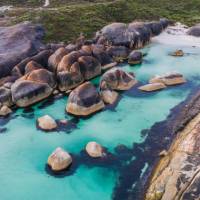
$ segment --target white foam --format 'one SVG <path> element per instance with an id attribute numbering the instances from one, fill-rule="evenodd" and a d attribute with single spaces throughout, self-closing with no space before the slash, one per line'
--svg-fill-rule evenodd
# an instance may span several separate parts
<path id="1" fill-rule="evenodd" d="M 187 36 L 188 27 L 182 24 L 178 23 L 174 26 L 170 26 L 164 31 L 160 35 L 153 38 L 152 37 L 152 42 L 164 44 L 170 45 L 174 45 L 179 46 L 177 45 L 184 46 L 193 46 L 200 47 L 200 38 L 188 35 Z"/>

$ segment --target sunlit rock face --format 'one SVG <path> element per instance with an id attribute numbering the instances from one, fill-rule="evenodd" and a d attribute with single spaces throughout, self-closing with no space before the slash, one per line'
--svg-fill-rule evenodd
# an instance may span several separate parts
<path id="1" fill-rule="evenodd" d="M 35 70 L 19 79 L 12 85 L 11 89 L 12 95 L 12 99 L 15 104 L 20 107 L 25 107 L 37 102 L 50 96 L 56 84 L 53 74 L 45 69 L 37 69 L 39 70 Z"/>
<path id="2" fill-rule="evenodd" d="M 14 66 L 22 60 L 33 55 L 37 53 L 41 47 L 44 47 L 41 41 L 44 35 L 44 29 L 40 26 L 31 24 L 26 22 L 27 23 L 23 23 L 16 25 L 8 27 L 1 27 L 0 30 L 0 78 L 5 76 L 9 74 Z"/>
<path id="3" fill-rule="evenodd" d="M 101 99 L 100 95 L 92 83 L 88 82 L 86 82 L 79 86 L 70 93 L 66 108 L 66 111 L 74 115 L 83 116 L 87 116 L 100 110 L 104 108 L 104 104 L 102 100 Z"/>
<path id="4" fill-rule="evenodd" d="M 35 67 L 38 68 L 45 68 L 51 71 L 49 67 L 48 69 L 48 60 L 51 55 L 54 52 L 51 50 L 44 50 L 42 51 L 41 51 L 35 55 L 30 57 L 28 57 L 24 59 L 16 65 L 14 67 L 12 70 L 11 74 L 14 76 L 18 76 L 19 77 L 23 76 L 26 72 L 27 65 L 29 65 L 31 64 L 33 67 L 33 63 Z M 37 63 L 37 67 L 36 66 L 36 62 Z M 32 64 L 30 63 L 31 62 L 32 62 Z"/>
<path id="5" fill-rule="evenodd" d="M 57 147 L 53 153 L 52 151 L 52 153 L 48 158 L 47 162 L 49 166 L 53 172 L 58 172 L 66 169 L 70 166 L 72 162 L 72 158 L 70 154 L 61 148 L 59 146 L 58 149 Z"/>
<path id="6" fill-rule="evenodd" d="M 152 178 L 150 182 L 150 186 L 147 192 L 146 196 L 146 200 L 175 200 L 173 199 L 182 200 L 187 200 L 192 199 L 196 200 L 199 199 L 200 191 L 199 192 L 200 176 L 200 156 L 199 152 L 200 148 L 200 138 L 199 134 L 200 130 L 200 115 L 197 115 L 184 129 L 183 131 L 179 133 L 175 141 L 170 148 L 167 154 L 163 157 L 154 171 Z"/>

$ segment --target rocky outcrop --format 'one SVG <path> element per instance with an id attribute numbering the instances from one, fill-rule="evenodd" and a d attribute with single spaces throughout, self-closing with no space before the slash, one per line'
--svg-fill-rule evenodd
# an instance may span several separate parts
<path id="1" fill-rule="evenodd" d="M 147 84 L 139 87 L 138 89 L 140 90 L 149 92 L 154 91 L 160 90 L 166 88 L 165 84 L 161 83 L 149 83 L 151 84 Z"/>
<path id="2" fill-rule="evenodd" d="M 189 29 L 187 33 L 189 35 L 195 36 L 196 37 L 200 37 L 200 24 L 198 24 L 194 26 Z"/>
<path id="3" fill-rule="evenodd" d="M 53 130 L 57 128 L 57 124 L 55 120 L 50 116 L 48 115 L 44 115 L 46 116 L 43 116 L 37 119 L 38 127 L 43 130 L 45 131 L 49 131 Z"/>
<path id="4" fill-rule="evenodd" d="M 33 70 L 32 72 L 25 75 L 21 78 L 16 81 L 11 87 L 12 99 L 15 104 L 20 107 L 25 107 L 35 103 L 50 96 L 53 91 L 53 89 L 56 85 L 54 77 L 52 73 L 44 69 Z"/>
<path id="5" fill-rule="evenodd" d="M 113 23 L 108 25 L 104 27 L 98 32 L 96 34 L 96 38 L 95 38 L 98 44 L 101 44 L 113 46 L 125 46 L 131 49 L 144 47 L 144 45 L 148 44 L 152 36 L 155 36 L 161 33 L 163 29 L 167 27 L 169 23 L 169 21 L 165 19 L 162 19 L 158 22 L 150 22 L 146 23 L 140 22 L 133 22 L 129 24 L 119 23 Z"/>
<path id="6" fill-rule="evenodd" d="M 66 108 L 66 111 L 74 115 L 81 116 L 86 116 L 96 112 L 104 108 L 104 104 L 100 97 L 100 96 L 95 87 L 89 82 L 85 82 L 72 91 L 69 96 L 68 101 Z"/>
<path id="7" fill-rule="evenodd" d="M 105 155 L 103 147 L 99 144 L 95 142 L 89 142 L 86 146 L 86 151 L 90 157 L 96 158 L 100 158 L 104 156 Z"/>
<path id="8" fill-rule="evenodd" d="M 37 25 L 33 25 L 30 23 L 25 22 L 27 23 L 23 23 L 16 25 L 8 27 L 0 27 L 0 78 L 1 78 L 10 74 L 14 66 L 18 63 L 24 59 L 33 55 L 37 53 L 43 45 L 41 41 L 44 35 L 44 30 L 41 26 Z"/>
<path id="9" fill-rule="evenodd" d="M 152 177 L 150 181 L 150 185 L 147 191 L 145 200 L 190 200 L 188 199 L 198 200 L 200 195 L 199 187 L 200 181 L 200 156 L 199 152 L 200 148 L 200 113 L 194 119 L 190 121 L 187 125 L 182 131 L 178 133 L 177 137 L 171 146 L 169 150 L 165 156 L 161 159 L 153 173 Z"/>
<path id="10" fill-rule="evenodd" d="M 166 85 L 167 86 L 175 85 L 180 84 L 182 84 L 186 82 L 186 81 L 182 74 L 175 72 L 170 72 L 172 73 L 168 73 L 160 76 L 158 75 L 154 77 L 151 79 L 150 79 L 149 83 L 162 83 Z"/>
<path id="11" fill-rule="evenodd" d="M 48 158 L 48 161 L 47 162 L 52 171 L 57 172 L 67 169 L 72 163 L 72 158 L 70 154 L 62 149 L 63 148 L 58 147 Z"/>

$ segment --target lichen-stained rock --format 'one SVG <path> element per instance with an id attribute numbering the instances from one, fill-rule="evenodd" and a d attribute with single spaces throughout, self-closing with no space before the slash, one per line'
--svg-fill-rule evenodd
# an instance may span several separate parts
<path id="1" fill-rule="evenodd" d="M 163 157 L 159 162 L 154 171 L 149 184 L 146 195 L 146 200 L 199 200 L 200 194 L 199 186 L 200 182 L 200 133 L 200 114 L 199 114 L 192 120 L 191 120 L 181 132 L 177 133 L 177 137 L 171 146 L 166 156 Z"/>
<path id="2" fill-rule="evenodd" d="M 189 35 L 195 36 L 196 37 L 200 37 L 200 24 L 198 24 L 194 26 L 189 29 L 187 33 Z"/>
<path id="3" fill-rule="evenodd" d="M 70 154 L 61 148 L 59 147 L 48 157 L 48 161 L 47 162 L 50 167 L 52 171 L 57 172 L 67 169 L 72 163 L 72 158 Z"/>
<path id="4" fill-rule="evenodd" d="M 76 63 L 73 63 L 69 70 L 64 70 L 57 73 L 58 85 L 60 91 L 67 91 L 72 89 L 76 87 L 81 84 L 84 80 L 82 73 L 81 75 L 80 67 L 78 62 L 74 62 Z"/>
<path id="5" fill-rule="evenodd" d="M 20 107 L 25 107 L 35 103 L 46 98 L 52 94 L 53 90 L 56 85 L 54 77 L 52 73 L 44 69 L 38 69 L 40 70 L 35 70 L 19 79 L 11 86 L 12 99 L 15 104 Z"/>
<path id="6" fill-rule="evenodd" d="M 0 87 L 0 104 L 3 105 L 11 106 L 13 103 L 12 101 L 11 90 L 5 87 Z"/>
<path id="7" fill-rule="evenodd" d="M 154 91 L 160 90 L 166 88 L 165 84 L 161 83 L 149 83 L 151 84 L 147 84 L 139 87 L 138 89 L 140 90 L 149 92 Z"/>
<path id="8" fill-rule="evenodd" d="M 66 111 L 74 115 L 81 116 L 87 116 L 100 110 L 104 108 L 104 104 L 98 92 L 94 86 L 89 82 L 85 82 L 72 91 L 69 96 L 68 101 L 66 108 Z"/>
<path id="9" fill-rule="evenodd" d="M 158 76 L 160 75 L 157 75 L 151 79 L 150 79 L 149 83 L 163 83 L 168 86 L 173 85 L 182 84 L 186 82 L 186 81 L 182 74 L 175 72 L 171 72 L 163 75 Z"/>
<path id="10" fill-rule="evenodd" d="M 101 65 L 99 61 L 95 58 L 91 56 L 82 56 L 78 58 L 78 62 L 80 66 L 80 69 L 81 73 L 83 76 L 85 80 L 89 80 L 101 74 Z"/>
<path id="11" fill-rule="evenodd" d="M 25 73 L 25 69 L 27 64 L 31 61 L 33 61 L 39 64 L 44 68 L 48 69 L 48 60 L 49 56 L 54 52 L 51 50 L 45 50 L 41 51 L 37 54 L 35 56 L 29 57 L 26 58 L 16 65 L 12 70 L 12 75 L 17 76 L 19 77 L 24 75 Z"/>
<path id="12" fill-rule="evenodd" d="M 136 83 L 137 85 L 137 80 L 135 78 L 134 74 L 126 72 L 119 68 L 115 67 L 115 68 L 109 70 L 105 73 L 103 75 L 101 79 L 100 85 L 100 89 L 101 88 L 105 89 L 107 87 L 108 89 L 115 90 L 127 90 L 134 86 Z"/>
<path id="13" fill-rule="evenodd" d="M 56 72 L 58 65 L 62 59 L 68 52 L 64 47 L 62 47 L 58 49 L 49 57 L 48 62 L 48 66 L 50 70 L 50 71 L 55 72 Z"/>
<path id="14" fill-rule="evenodd" d="M 143 56 L 142 52 L 138 51 L 133 51 L 129 54 L 128 59 L 128 63 L 131 65 L 139 64 L 142 63 Z"/>
<path id="15" fill-rule="evenodd" d="M 107 53 L 111 56 L 112 56 L 114 60 L 118 62 L 122 62 L 128 58 L 129 53 L 129 49 L 127 47 L 123 46 L 111 46 L 107 48 Z"/>
<path id="16" fill-rule="evenodd" d="M 41 42 L 42 39 L 44 35 L 44 30 L 41 26 L 37 25 L 33 25 L 28 22 L 24 22 L 26 23 L 23 23 L 8 27 L 0 27 L 0 78 L 9 75 L 14 66 L 26 58 L 32 56 L 37 53 L 40 49 L 44 47 L 44 46 Z"/>
<path id="17" fill-rule="evenodd" d="M 43 67 L 41 65 L 34 61 L 30 61 L 30 63 L 29 61 L 25 67 L 25 74 L 26 74 L 38 69 L 42 69 Z"/>

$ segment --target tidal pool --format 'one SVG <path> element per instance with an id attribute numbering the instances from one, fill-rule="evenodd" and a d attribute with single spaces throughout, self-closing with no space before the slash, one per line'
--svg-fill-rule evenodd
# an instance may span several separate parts
<path id="1" fill-rule="evenodd" d="M 172 71 L 176 71 L 182 73 L 187 80 L 186 84 L 165 89 L 161 91 L 150 93 L 145 93 L 134 88 L 126 92 L 120 94 L 120 100 L 116 106 L 109 107 L 89 118 L 83 119 L 75 119 L 65 113 L 65 108 L 68 97 L 63 97 L 53 101 L 45 101 L 33 106 L 31 110 L 18 109 L 12 116 L 14 118 L 5 123 L 4 119 L 0 119 L 1 129 L 3 130 L 0 136 L 0 200 L 62 200 L 66 199 L 73 200 L 111 200 L 113 197 L 113 191 L 120 175 L 120 170 L 114 165 L 89 165 L 82 162 L 72 174 L 67 176 L 52 176 L 46 172 L 45 166 L 48 156 L 55 148 L 59 146 L 65 149 L 74 155 L 79 155 L 89 141 L 96 141 L 106 147 L 113 155 L 117 155 L 115 150 L 117 146 L 122 144 L 130 148 L 135 144 L 144 142 L 145 137 L 142 133 L 143 130 L 148 129 L 155 123 L 166 119 L 172 108 L 187 98 L 188 94 L 196 87 L 200 84 L 200 66 L 198 62 L 200 54 L 200 47 L 187 46 L 173 43 L 171 44 L 165 44 L 155 42 L 143 49 L 148 55 L 144 58 L 143 64 L 135 66 L 124 65 L 120 66 L 125 70 L 134 72 L 139 82 L 138 86 L 147 83 L 148 79 L 156 74 L 161 74 Z M 76 125 L 72 130 L 56 132 L 46 133 L 37 129 L 36 124 L 36 118 L 46 114 L 50 115 L 57 119 L 73 119 Z M 175 50 L 181 48 L 187 53 L 184 57 L 176 58 L 168 55 L 171 51 Z M 98 82 L 98 78 L 94 80 L 94 84 Z M 120 200 L 127 200 L 123 196 Z M 141 171 L 143 173 L 148 166 Z M 131 176 L 133 171 L 128 172 Z M 127 160 L 124 165 L 130 160 Z"/>

